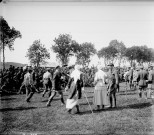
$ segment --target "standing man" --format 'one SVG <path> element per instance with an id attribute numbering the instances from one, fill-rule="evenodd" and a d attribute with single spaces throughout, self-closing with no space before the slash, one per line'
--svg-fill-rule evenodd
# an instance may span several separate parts
<path id="1" fill-rule="evenodd" d="M 47 89 L 50 89 L 49 93 L 49 97 L 51 95 L 52 83 L 52 76 L 50 72 L 50 68 L 47 68 L 46 72 L 43 74 L 43 85 L 45 89 L 44 89 L 42 97 L 44 97 L 45 93 L 49 90 Z"/>
<path id="2" fill-rule="evenodd" d="M 62 104 L 62 105 L 66 104 L 64 102 L 62 90 L 61 85 L 61 79 L 62 73 L 61 75 L 61 70 L 60 66 L 57 66 L 55 71 L 53 75 L 52 88 L 51 96 L 50 96 L 46 105 L 47 107 L 50 106 L 51 103 L 53 99 L 56 95 L 58 93 L 60 96 Z"/>
<path id="3" fill-rule="evenodd" d="M 145 71 L 143 66 L 140 66 L 140 71 L 138 72 L 137 79 L 138 84 L 139 88 L 139 97 L 142 98 L 143 94 L 143 92 L 146 96 L 147 99 L 146 87 L 147 87 L 148 73 L 146 70 Z"/>
<path id="4" fill-rule="evenodd" d="M 112 109 L 112 107 L 116 107 L 116 93 L 117 87 L 119 83 L 119 79 L 118 75 L 116 71 L 114 71 L 114 64 L 111 63 L 109 64 L 108 65 L 109 70 L 107 74 L 108 84 L 108 89 L 110 102 L 110 106 Z M 114 106 L 113 105 L 114 103 Z"/>
<path id="5" fill-rule="evenodd" d="M 150 69 L 148 77 L 148 86 L 147 97 L 150 98 L 154 98 L 154 90 L 153 92 L 154 88 L 154 70 L 153 65 L 150 65 L 149 69 L 150 67 Z"/>

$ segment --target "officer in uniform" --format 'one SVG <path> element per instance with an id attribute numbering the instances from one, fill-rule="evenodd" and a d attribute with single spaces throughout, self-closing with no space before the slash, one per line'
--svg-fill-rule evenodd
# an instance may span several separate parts
<path id="1" fill-rule="evenodd" d="M 107 85 L 108 89 L 110 104 L 111 109 L 113 107 L 116 107 L 116 93 L 117 87 L 119 83 L 119 79 L 118 74 L 115 70 L 114 72 L 114 65 L 115 64 L 112 63 L 108 64 L 109 71 L 107 72 L 108 86 Z M 114 102 L 114 106 L 113 105 Z"/>
<path id="2" fill-rule="evenodd" d="M 146 70 L 145 71 L 143 66 L 138 67 L 140 68 L 140 69 L 139 73 L 138 71 L 137 80 L 139 88 L 139 97 L 142 98 L 143 94 L 143 92 L 146 96 L 147 99 L 146 87 L 147 88 L 148 73 Z"/>
<path id="3" fill-rule="evenodd" d="M 154 98 L 154 65 L 150 65 L 149 68 L 150 70 L 148 76 L 148 86 L 147 97 L 150 98 Z"/>

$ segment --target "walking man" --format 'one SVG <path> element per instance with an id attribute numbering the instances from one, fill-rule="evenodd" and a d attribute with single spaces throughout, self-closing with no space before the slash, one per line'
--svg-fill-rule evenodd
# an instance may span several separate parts
<path id="1" fill-rule="evenodd" d="M 50 96 L 46 105 L 47 107 L 50 106 L 51 103 L 53 99 L 56 95 L 58 93 L 60 96 L 60 98 L 63 106 L 65 103 L 64 102 L 62 89 L 61 86 L 61 79 L 62 73 L 61 75 L 61 70 L 60 66 L 57 66 L 55 71 L 53 75 L 52 88 L 51 96 Z"/>
<path id="2" fill-rule="evenodd" d="M 67 85 L 65 90 L 69 89 L 70 94 L 69 95 L 66 102 L 66 109 L 69 109 L 67 110 L 69 114 L 70 112 L 71 114 L 71 111 L 75 106 L 77 110 L 77 113 L 80 113 L 79 106 L 79 100 L 80 100 L 82 96 L 83 84 L 83 75 L 81 71 L 80 72 L 80 67 L 79 65 L 75 65 L 74 69 L 73 67 L 70 69 L 71 71 L 70 77 Z"/>
<path id="3" fill-rule="evenodd" d="M 47 70 L 43 75 L 43 82 L 44 90 L 42 96 L 43 98 L 45 94 L 48 90 L 49 89 L 50 89 L 49 92 L 49 97 L 51 95 L 52 83 L 52 76 L 50 72 L 50 68 L 47 68 Z"/>
<path id="4" fill-rule="evenodd" d="M 24 82 L 26 89 L 26 101 L 29 102 L 33 95 L 35 91 L 34 83 L 32 73 L 32 69 L 29 69 L 27 73 L 25 74 L 24 78 Z"/>

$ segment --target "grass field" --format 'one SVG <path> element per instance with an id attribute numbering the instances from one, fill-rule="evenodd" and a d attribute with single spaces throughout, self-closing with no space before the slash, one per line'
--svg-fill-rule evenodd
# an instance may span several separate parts
<path id="1" fill-rule="evenodd" d="M 52 103 L 50 107 L 46 107 L 46 103 L 48 98 L 47 94 L 45 97 L 41 97 L 41 94 L 36 93 L 28 104 L 24 101 L 25 95 L 20 95 L 2 96 L 0 102 L 0 135 L 6 134 L 13 135 L 40 135 L 75 134 L 81 134 L 92 135 L 96 134 L 105 135 L 154 135 L 154 126 L 153 115 L 154 111 L 153 102 L 151 99 L 145 100 L 147 99 L 139 99 L 136 91 L 128 91 L 127 94 L 124 92 L 124 88 L 125 87 L 121 86 L 120 92 L 117 93 L 117 108 L 112 109 L 108 109 L 100 111 L 94 111 L 93 115 L 84 95 L 83 96 L 80 106 L 81 114 L 75 114 L 76 110 L 75 107 L 71 115 L 66 112 L 65 106 L 61 106 L 61 103 L 58 96 L 56 96 Z M 85 92 L 92 107 L 93 107 L 92 100 L 93 102 L 93 88 L 86 88 Z M 64 93 L 64 98 L 67 99 L 67 93 Z"/>

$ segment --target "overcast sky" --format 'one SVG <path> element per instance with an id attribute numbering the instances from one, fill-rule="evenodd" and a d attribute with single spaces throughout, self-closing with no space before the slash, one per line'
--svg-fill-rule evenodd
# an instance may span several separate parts
<path id="1" fill-rule="evenodd" d="M 6 50 L 6 62 L 13 62 L 28 63 L 28 59 L 25 57 L 27 50 L 32 43 L 36 40 L 40 39 L 42 44 L 44 44 L 51 54 L 50 62 L 56 61 L 54 53 L 50 49 L 52 44 L 54 44 L 53 40 L 60 34 L 66 33 L 72 35 L 72 39 L 76 40 L 78 43 L 89 42 L 93 43 L 98 51 L 100 48 L 108 46 L 110 41 L 116 39 L 123 42 L 127 46 L 125 47 L 130 47 L 134 45 L 146 45 L 151 48 L 153 48 L 154 42 L 154 2 L 89 2 L 91 3 L 83 2 L 73 2 L 75 3 L 67 2 L 66 3 L 58 2 L 60 3 L 46 2 L 37 3 L 33 2 L 28 3 L 24 2 L 21 3 L 17 2 L 2 4 L 0 6 L 0 12 L 7 22 L 8 22 L 9 26 L 14 27 L 21 32 L 23 38 L 15 40 L 14 47 L 14 51 Z"/>

